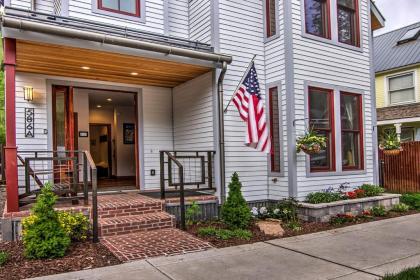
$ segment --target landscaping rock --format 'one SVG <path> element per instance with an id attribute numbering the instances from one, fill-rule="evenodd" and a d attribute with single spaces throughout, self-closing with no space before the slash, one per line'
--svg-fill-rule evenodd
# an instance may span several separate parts
<path id="1" fill-rule="evenodd" d="M 256 223 L 259 229 L 265 234 L 278 237 L 282 237 L 283 236 L 285 232 L 281 225 L 281 221 L 280 220 L 272 219 L 269 219 L 265 220 L 259 221 Z"/>

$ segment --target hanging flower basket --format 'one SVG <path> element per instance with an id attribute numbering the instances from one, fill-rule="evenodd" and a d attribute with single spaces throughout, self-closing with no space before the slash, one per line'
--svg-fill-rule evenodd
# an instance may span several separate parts
<path id="1" fill-rule="evenodd" d="M 384 139 L 383 143 L 379 145 L 379 149 L 383 150 L 383 153 L 388 156 L 396 156 L 400 154 L 403 149 L 402 149 L 400 141 L 398 136 L 395 131 L 390 131 L 384 135 Z"/>
<path id="2" fill-rule="evenodd" d="M 297 141 L 296 146 L 296 150 L 298 153 L 302 151 L 308 155 L 317 154 L 319 153 L 326 148 L 326 137 L 317 135 L 312 129 L 311 131 L 309 131 L 304 135 L 298 138 Z"/>
<path id="3" fill-rule="evenodd" d="M 390 156 L 396 156 L 400 154 L 402 150 L 403 149 L 398 149 L 386 150 L 384 149 L 383 151 L 385 155 Z"/>
<path id="4" fill-rule="evenodd" d="M 315 143 L 311 146 L 303 145 L 303 143 L 300 147 L 300 150 L 304 152 L 306 154 L 311 155 L 320 153 L 322 151 L 321 146 L 317 143 Z"/>

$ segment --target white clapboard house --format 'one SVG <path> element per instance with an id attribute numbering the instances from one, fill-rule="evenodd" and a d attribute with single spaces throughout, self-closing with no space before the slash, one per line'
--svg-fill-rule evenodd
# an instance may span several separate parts
<path id="1" fill-rule="evenodd" d="M 372 60 L 372 31 L 383 26 L 385 21 L 371 0 L 62 0 L 5 0 L 1 24 L 4 50 L 6 137 L 4 152 L 7 189 L 7 212 L 19 212 L 19 204 L 47 180 L 54 182 L 57 193 L 75 183 L 91 182 L 90 170 L 74 168 L 85 165 L 96 166 L 98 191 L 133 189 L 148 192 L 177 189 L 180 181 L 177 162 L 182 165 L 185 188 L 191 191 L 209 191 L 223 201 L 231 175 L 237 171 L 243 186 L 242 191 L 247 201 L 264 201 L 292 197 L 303 199 L 308 193 L 348 182 L 353 186 L 375 182 L 377 178 L 374 79 Z M 233 103 L 224 111 L 254 56 L 258 77 L 273 149 L 270 155 L 244 145 L 245 125 Z M 314 124 L 316 130 L 328 138 L 328 147 L 324 152 L 311 156 L 296 152 L 296 139 Z"/>

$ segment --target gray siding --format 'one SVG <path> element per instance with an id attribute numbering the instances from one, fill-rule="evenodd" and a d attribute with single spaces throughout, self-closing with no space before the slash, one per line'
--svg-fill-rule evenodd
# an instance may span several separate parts
<path id="1" fill-rule="evenodd" d="M 211 1 L 201 0 L 190 0 L 189 3 L 189 39 L 199 41 L 205 43 L 211 43 Z"/>

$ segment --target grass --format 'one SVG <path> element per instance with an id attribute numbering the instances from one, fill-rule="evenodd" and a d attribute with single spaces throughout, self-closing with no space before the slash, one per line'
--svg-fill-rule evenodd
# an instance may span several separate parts
<path id="1" fill-rule="evenodd" d="M 198 230 L 198 234 L 201 236 L 213 236 L 219 239 L 226 240 L 228 240 L 234 238 L 242 239 L 246 240 L 250 240 L 252 236 L 252 234 L 249 230 L 237 229 L 233 230 L 225 229 L 220 229 L 213 227 L 203 227 Z"/>
<path id="2" fill-rule="evenodd" d="M 4 265 L 7 261 L 9 256 L 8 255 L 6 252 L 0 251 L 0 267 Z"/>
<path id="3" fill-rule="evenodd" d="M 382 278 L 384 280 L 409 280 L 420 279 L 420 265 L 419 267 L 409 268 L 402 271 L 400 273 L 387 275 Z"/>

